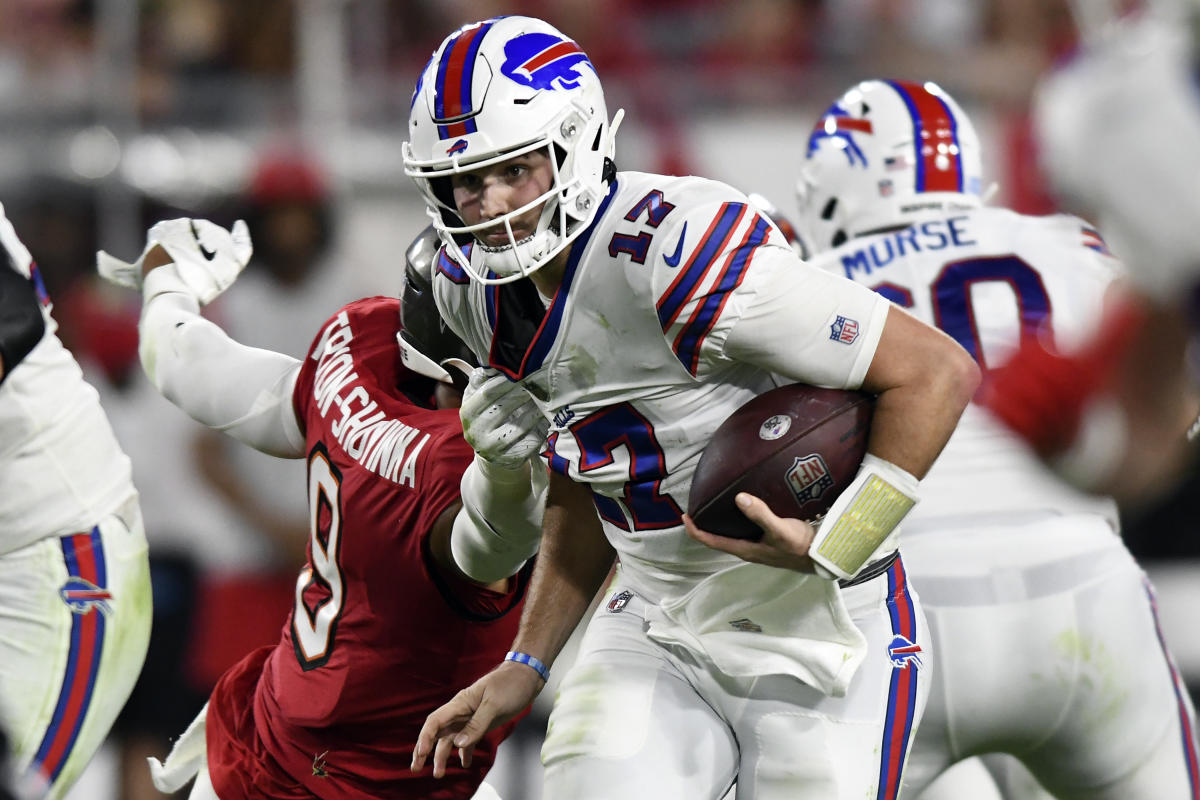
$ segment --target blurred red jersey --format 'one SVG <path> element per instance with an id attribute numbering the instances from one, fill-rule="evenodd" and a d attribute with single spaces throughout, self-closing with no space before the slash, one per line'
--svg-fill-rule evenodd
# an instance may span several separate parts
<path id="1" fill-rule="evenodd" d="M 493 761 L 496 747 L 512 726 L 496 730 L 481 742 L 470 770 L 457 769 L 439 781 L 409 773 L 412 748 L 426 715 L 500 662 L 515 635 L 528 569 L 505 595 L 454 580 L 440 573 L 431 561 L 427 537 L 438 516 L 458 499 L 460 478 L 472 458 L 455 410 L 430 410 L 413 401 L 398 388 L 414 378 L 402 366 L 397 342 L 398 300 L 373 297 L 347 305 L 323 327 L 302 367 L 292 401 L 307 441 L 308 493 L 312 524 L 308 561 L 297 582 L 295 603 L 278 644 L 250 654 L 224 675 L 212 694 L 207 717 L 208 771 L 221 798 L 411 798 L 455 800 L 470 797 Z"/>

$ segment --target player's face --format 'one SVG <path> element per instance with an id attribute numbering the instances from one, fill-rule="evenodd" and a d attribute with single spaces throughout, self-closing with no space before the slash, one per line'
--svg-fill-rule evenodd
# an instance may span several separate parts
<path id="1" fill-rule="evenodd" d="M 454 175 L 451 179 L 454 201 L 463 222 L 469 226 L 497 219 L 497 226 L 476 231 L 475 236 L 487 246 L 502 247 L 511 243 L 499 218 L 535 200 L 550 189 L 553 179 L 553 170 L 548 155 L 543 151 L 533 151 L 481 169 Z M 515 240 L 519 242 L 534 233 L 544 203 L 540 203 L 511 220 Z"/>

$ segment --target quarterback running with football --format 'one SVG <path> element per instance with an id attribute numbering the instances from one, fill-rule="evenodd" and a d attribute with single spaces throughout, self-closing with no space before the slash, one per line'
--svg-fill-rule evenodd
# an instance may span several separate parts
<path id="1" fill-rule="evenodd" d="M 79 365 L 61 343 L 37 266 L 0 207 L 0 415 L 0 727 L 8 733 L 13 767 L 23 778 L 22 796 L 63 798 L 101 744 L 131 692 L 145 658 L 151 626 L 151 598 L 147 545 L 129 459 L 121 450 L 94 388 L 84 381 Z"/>
<path id="2" fill-rule="evenodd" d="M 1079 492 L 1051 476 L 1024 443 L 973 403 L 922 485 L 922 503 L 905 519 L 902 541 L 910 576 L 921 592 L 935 645 L 933 688 L 905 779 L 906 789 L 919 791 L 954 762 L 974 754 L 1003 751 L 1017 756 L 1056 797 L 1125 800 L 1200 796 L 1192 706 L 1158 628 L 1152 586 L 1121 541 L 1114 502 Z M 812 128 L 798 186 L 801 234 L 817 255 L 811 263 L 864 284 L 954 337 L 988 370 L 1003 366 L 1022 340 L 1032 339 L 1070 351 L 1095 333 L 1121 267 L 1095 228 L 1075 215 L 1030 216 L 983 205 L 980 144 L 972 123 L 955 100 L 934 84 L 875 80 L 860 83 L 838 98 Z"/>
<path id="3" fill-rule="evenodd" d="M 739 798 L 895 798 L 909 742 L 927 691 L 919 654 L 929 644 L 917 597 L 907 586 L 893 530 L 918 497 L 918 483 L 948 438 L 979 379 L 975 363 L 954 341 L 850 281 L 805 266 L 772 223 L 738 191 L 712 180 L 617 171 L 611 159 L 616 122 L 610 123 L 599 78 L 580 46 L 542 20 L 504 16 L 466 26 L 443 41 L 421 76 L 414 97 L 404 158 L 442 238 L 433 291 L 447 322 L 482 360 L 521 387 L 551 425 L 544 453 L 552 471 L 541 549 L 518 633 L 507 659 L 428 718 L 416 748 L 416 771 L 432 756 L 434 775 L 442 774 L 454 748 L 466 764 L 480 735 L 526 706 L 541 689 L 558 652 L 607 574 L 614 550 L 620 562 L 610 595 L 591 618 L 576 662 L 562 681 L 543 749 L 545 796 L 557 798 L 720 798 L 736 779 Z M 815 533 L 807 575 L 750 563 L 701 546 L 686 536 L 682 517 L 692 471 L 714 429 L 737 407 L 782 381 L 871 390 L 878 395 L 868 458 Z M 504 451 L 481 448 L 480 456 L 504 462 Z"/>
<path id="4" fill-rule="evenodd" d="M 195 774 L 194 800 L 329 798 L 466 800 L 474 795 L 507 729 L 496 731 L 481 743 L 483 758 L 440 782 L 408 771 L 413 741 L 425 716 L 455 686 L 479 677 L 501 656 L 514 635 L 530 569 L 520 569 L 538 545 L 541 501 L 527 460 L 506 471 L 475 460 L 462 435 L 459 406 L 465 384 L 447 364 L 471 359 L 443 333 L 427 287 L 433 237 L 424 233 L 409 249 L 404 301 L 376 296 L 345 305 L 317 332 L 305 360 L 240 345 L 198 312 L 233 281 L 251 256 L 249 236 L 240 222 L 230 232 L 205 220 L 178 219 L 151 227 L 144 255 L 130 265 L 102 253 L 98 259 L 104 276 L 144 292 L 139 351 L 148 376 L 163 394 L 199 421 L 272 455 L 307 460 L 310 531 L 307 561 L 296 582 L 294 604 L 278 644 L 255 650 L 224 674 L 195 722 L 177 742 L 165 765 L 151 764 L 159 789 L 175 792 Z M 500 436 L 518 434 L 504 384 L 475 382 L 469 388 L 462 413 Z"/>

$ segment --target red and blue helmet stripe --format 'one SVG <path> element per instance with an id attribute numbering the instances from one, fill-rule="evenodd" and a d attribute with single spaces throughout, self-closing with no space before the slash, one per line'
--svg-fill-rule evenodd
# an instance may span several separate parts
<path id="1" fill-rule="evenodd" d="M 455 34 L 443 47 L 436 71 L 433 121 L 438 124 L 439 139 L 465 136 L 478 131 L 473 116 L 479 112 L 473 105 L 472 88 L 475 70 L 476 57 L 484 37 L 496 20 L 488 20 L 464 28 Z"/>
<path id="2" fill-rule="evenodd" d="M 957 121 L 951 108 L 942 98 L 918 82 L 891 80 L 887 84 L 894 89 L 907 106 L 912 122 L 915 153 L 915 192 L 964 192 L 964 173 Z M 939 159 L 944 159 L 940 166 Z"/>

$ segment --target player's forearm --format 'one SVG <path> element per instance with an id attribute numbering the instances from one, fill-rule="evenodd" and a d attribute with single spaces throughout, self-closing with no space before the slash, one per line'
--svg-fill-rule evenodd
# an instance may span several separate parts
<path id="1" fill-rule="evenodd" d="M 477 457 L 464 474 L 461 484 L 463 508 L 455 519 L 450 543 L 454 564 L 470 579 L 483 583 L 490 583 L 515 574 L 538 549 L 542 531 L 542 520 L 546 497 L 544 478 L 537 480 L 546 471 L 540 460 L 532 468 L 538 472 L 532 475 L 528 460 L 514 470 L 505 469 Z"/>
<path id="2" fill-rule="evenodd" d="M 283 354 L 246 347 L 230 339 L 219 327 L 199 315 L 199 304 L 193 295 L 175 285 L 165 267 L 152 272 L 145 278 L 145 303 L 139 325 L 139 352 L 146 374 L 165 397 L 202 424 L 224 432 L 264 452 L 282 457 L 302 457 L 305 440 L 299 429 L 291 399 L 300 362 Z"/>
<path id="3" fill-rule="evenodd" d="M 873 417 L 868 452 L 897 466 L 919 479 L 925 476 L 955 429 L 959 418 L 970 399 L 974 384 L 968 376 L 953 371 L 930 377 L 928 383 L 889 389 L 878 395 Z"/>
<path id="4" fill-rule="evenodd" d="M 528 592 L 519 630 L 512 649 L 533 655 L 549 666 L 580 621 L 610 570 L 614 553 L 604 534 L 588 488 L 556 474 L 552 476 L 545 516 L 541 549 Z"/>
<path id="5" fill-rule="evenodd" d="M 945 334 L 919 321 L 900 309 L 893 307 L 863 384 L 865 390 L 877 393 L 868 452 L 893 464 L 919 479 L 924 477 L 942 450 L 979 385 L 981 371 L 968 353 Z"/>

